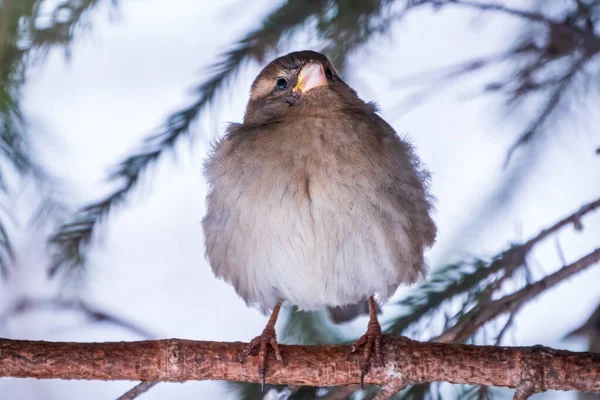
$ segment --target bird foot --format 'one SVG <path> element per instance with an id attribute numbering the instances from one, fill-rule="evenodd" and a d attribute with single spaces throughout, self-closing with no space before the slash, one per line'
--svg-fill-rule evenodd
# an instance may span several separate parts
<path id="1" fill-rule="evenodd" d="M 268 348 L 269 344 L 273 348 L 276 358 L 279 362 L 280 365 L 283 365 L 283 361 L 277 340 L 275 330 L 267 325 L 262 334 L 252 339 L 248 345 L 244 349 L 240 357 L 240 362 L 243 363 L 248 356 L 256 349 L 258 348 L 259 365 L 258 372 L 261 383 L 261 390 L 264 390 L 266 370 L 266 361 L 268 354 Z"/>
<path id="2" fill-rule="evenodd" d="M 361 389 L 364 389 L 364 377 L 368 372 L 372 363 L 372 358 L 373 354 L 381 366 L 385 366 L 383 359 L 382 346 L 383 334 L 382 334 L 380 325 L 376 320 L 370 322 L 368 326 L 367 332 L 352 344 L 346 355 L 347 361 L 352 353 L 358 352 L 359 348 L 364 347 L 362 358 L 359 363 L 361 375 L 360 376 L 360 381 Z"/>

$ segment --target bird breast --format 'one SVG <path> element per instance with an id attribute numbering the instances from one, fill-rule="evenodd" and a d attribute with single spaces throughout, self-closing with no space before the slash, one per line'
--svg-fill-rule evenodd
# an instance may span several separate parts
<path id="1" fill-rule="evenodd" d="M 414 282 L 422 266 L 414 267 L 411 244 L 404 228 L 408 216 L 378 195 L 378 186 L 392 168 L 375 135 L 368 135 L 369 127 L 344 119 L 305 118 L 267 128 L 237 132 L 235 128 L 216 147 L 206 166 L 206 173 L 211 189 L 208 199 L 208 212 L 203 222 L 208 258 L 215 274 L 232 284 L 238 294 L 248 303 L 269 311 L 279 301 L 286 301 L 305 309 L 352 304 L 376 293 L 389 297 L 401 282 Z"/>

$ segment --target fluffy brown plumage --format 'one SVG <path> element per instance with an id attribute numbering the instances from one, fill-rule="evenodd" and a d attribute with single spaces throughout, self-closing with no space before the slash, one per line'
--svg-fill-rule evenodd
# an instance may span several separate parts
<path id="1" fill-rule="evenodd" d="M 364 102 L 338 75 L 334 67 L 324 55 L 311 51 L 301 51 L 278 58 L 265 67 L 254 81 L 243 123 L 230 125 L 225 136 L 218 142 L 206 164 L 205 172 L 210 188 L 207 214 L 203 221 L 207 254 L 212 268 L 217 276 L 226 280 L 247 303 L 259 306 L 263 311 L 274 310 L 274 315 L 264 333 L 251 343 L 247 355 L 253 347 L 260 346 L 261 359 L 265 357 L 268 342 L 276 347 L 274 324 L 281 303 L 295 304 L 304 309 L 343 306 L 369 299 L 372 310 L 368 333 L 358 343 L 372 347 L 380 357 L 381 334 L 374 310 L 374 294 L 384 299 L 391 296 L 399 285 L 413 283 L 425 270 L 423 251 L 435 241 L 436 228 L 431 218 L 431 198 L 427 190 L 428 174 L 420 165 L 411 145 L 397 136 L 393 129 L 378 115 L 373 104 Z M 367 372 L 369 359 L 365 354 L 361 368 L 363 374 Z M 264 376 L 264 359 L 259 372 Z"/>

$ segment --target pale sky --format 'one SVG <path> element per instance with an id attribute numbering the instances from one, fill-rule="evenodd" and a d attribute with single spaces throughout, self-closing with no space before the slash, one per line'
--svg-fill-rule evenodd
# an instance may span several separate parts
<path id="1" fill-rule="evenodd" d="M 191 0 L 123 1 L 112 23 L 105 8 L 93 15 L 93 32 L 76 41 L 71 62 L 66 64 L 61 51 L 52 52 L 46 63 L 33 71 L 25 91 L 25 110 L 42 157 L 54 173 L 67 180 L 76 205 L 95 199 L 110 190 L 104 179 L 110 169 L 173 111 L 191 101 L 191 88 L 206 76 L 204 68 L 215 62 L 217 55 L 249 29 L 255 27 L 271 6 L 269 1 L 198 2 Z M 208 142 L 222 132 L 226 122 L 241 120 L 252 79 L 262 66 L 251 64 L 239 75 L 219 104 L 218 111 L 209 113 L 192 129 L 196 141 L 192 151 L 185 140 L 180 143 L 177 160 L 169 155 L 149 171 L 140 189 L 129 199 L 129 206 L 113 213 L 103 241 L 94 250 L 87 278 L 81 289 L 81 297 L 154 333 L 157 337 L 228 341 L 247 341 L 262 331 L 267 318 L 245 305 L 228 285 L 215 279 L 204 258 L 201 222 L 204 211 L 205 187 L 200 168 Z M 439 226 L 439 241 L 428 256 L 432 267 L 452 260 L 456 232 L 495 186 L 507 148 L 525 123 L 502 116 L 499 99 L 476 96 L 482 80 L 470 79 L 406 113 L 400 102 L 408 94 L 393 80 L 498 50 L 509 43 L 510 19 L 486 26 L 465 11 L 444 11 L 433 18 L 426 9 L 407 18 L 390 34 L 353 56 L 345 77 L 363 99 L 380 103 L 383 116 L 401 133 L 410 136 L 423 160 L 433 174 L 432 190 L 438 199 L 435 219 Z M 535 175 L 519 196 L 517 204 L 506 208 L 475 237 L 463 238 L 470 245 L 460 252 L 489 258 L 510 244 L 527 238 L 599 195 L 600 158 L 594 155 L 598 136 L 591 124 L 553 140 Z M 562 343 L 559 338 L 586 319 L 599 302 L 600 268 L 596 266 L 528 304 L 516 318 L 516 331 L 509 344 L 530 345 L 539 343 L 583 351 L 585 343 Z M 38 315 L 12 321 L 0 330 L 7 337 L 55 340 L 103 341 L 140 339 L 123 330 L 106 325 L 75 325 L 68 315 L 62 325 L 53 318 Z M 113 399 L 132 387 L 133 383 L 44 381 L 0 379 L 0 393 L 21 399 Z M 55 286 L 46 286 L 40 273 L 47 260 L 36 239 L 21 240 L 20 268 L 0 300 L 4 305 L 20 296 L 50 294 Z M 594 249 L 600 230 L 600 214 L 584 218 L 585 232 L 577 233 L 568 228 L 559 236 L 567 261 L 573 261 Z M 221 383 L 160 384 L 141 399 L 180 398 L 225 398 Z M 532 261 L 537 278 L 561 266 L 552 239 L 536 250 Z M 366 320 L 360 319 L 346 328 L 357 334 L 366 328 Z M 300 39 L 281 53 L 308 47 Z"/>

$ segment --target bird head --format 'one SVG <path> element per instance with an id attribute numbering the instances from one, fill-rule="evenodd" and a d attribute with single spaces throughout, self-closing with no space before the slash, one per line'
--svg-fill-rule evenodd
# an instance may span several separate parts
<path id="1" fill-rule="evenodd" d="M 250 96 L 244 119 L 244 124 L 262 124 L 278 121 L 300 115 L 320 113 L 363 103 L 356 94 L 339 76 L 332 63 L 321 53 L 306 50 L 287 54 L 272 61 L 261 71 L 252 84 Z"/>

